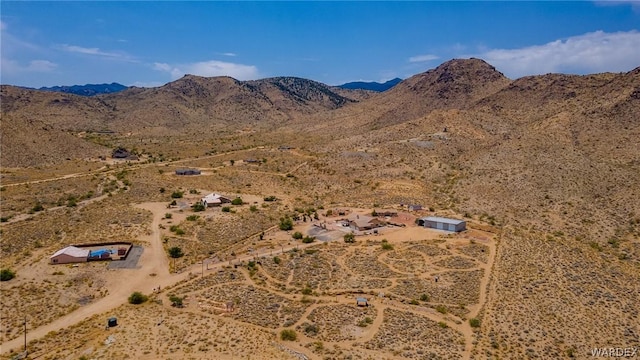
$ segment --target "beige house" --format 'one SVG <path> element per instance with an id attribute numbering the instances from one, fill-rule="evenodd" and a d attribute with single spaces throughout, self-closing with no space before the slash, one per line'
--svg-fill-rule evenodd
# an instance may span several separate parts
<path id="1" fill-rule="evenodd" d="M 348 225 L 352 230 L 363 231 L 370 230 L 376 228 L 384 226 L 385 224 L 384 222 L 374 217 L 369 216 L 360 214 L 354 214 L 350 214 L 347 218 L 342 220 L 343 226 Z"/>
<path id="2" fill-rule="evenodd" d="M 87 262 L 89 254 L 89 250 L 87 250 L 72 246 L 69 246 L 65 248 L 58 251 L 50 257 L 51 264 L 63 264 L 72 263 Z"/>

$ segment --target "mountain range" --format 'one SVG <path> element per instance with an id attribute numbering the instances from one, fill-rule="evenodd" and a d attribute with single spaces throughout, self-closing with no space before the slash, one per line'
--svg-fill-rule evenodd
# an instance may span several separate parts
<path id="1" fill-rule="evenodd" d="M 340 85 L 338 87 L 346 89 L 359 90 L 357 89 L 364 90 L 368 90 L 378 92 L 382 92 L 387 90 L 393 87 L 403 80 L 399 78 L 394 78 L 383 83 L 375 82 L 351 82 Z"/>
<path id="2" fill-rule="evenodd" d="M 45 91 L 66 93 L 84 96 L 93 96 L 101 94 L 109 94 L 119 92 L 127 89 L 127 86 L 115 82 L 110 84 L 93 84 L 64 86 L 42 87 L 37 90 Z M 336 86 L 344 89 L 357 90 L 366 90 L 378 92 L 386 91 L 403 80 L 399 78 L 395 78 L 384 83 L 372 82 L 351 82 Z"/>
<path id="3" fill-rule="evenodd" d="M 104 94 L 115 93 L 126 89 L 128 87 L 115 82 L 110 84 L 90 84 L 82 85 L 64 86 L 42 87 L 37 90 L 46 91 L 68 93 L 83 96 L 92 96 L 100 94 Z"/>

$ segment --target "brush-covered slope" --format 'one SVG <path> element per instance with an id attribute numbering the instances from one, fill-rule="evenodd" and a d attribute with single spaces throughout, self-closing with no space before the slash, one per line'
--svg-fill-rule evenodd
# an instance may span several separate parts
<path id="1" fill-rule="evenodd" d="M 207 78 L 189 75 L 158 88 L 131 88 L 115 94 L 101 95 L 88 98 L 70 94 L 46 92 L 9 86 L 1 86 L 2 118 L 13 121 L 13 128 L 3 127 L 2 137 L 8 137 L 15 133 L 30 133 L 35 121 L 57 130 L 51 134 L 66 132 L 105 131 L 135 135 L 161 136 L 196 133 L 202 135 L 209 133 L 213 136 L 221 129 L 239 129 L 247 127 L 258 129 L 266 129 L 309 114 L 335 109 L 355 102 L 363 96 L 359 92 L 340 89 L 340 95 L 329 86 L 309 80 L 290 77 L 284 77 L 242 82 L 228 77 Z M 23 159 L 37 154 L 28 147 L 17 143 L 6 149 L 3 161 L 10 166 L 24 164 Z M 49 147 L 65 149 L 69 143 L 78 144 L 84 141 L 80 138 L 71 140 L 66 136 L 51 135 Z M 49 157 L 49 161 L 85 157 L 85 151 L 73 151 L 73 148 L 84 148 L 78 145 L 66 150 L 64 157 Z M 22 155 L 18 157 L 11 155 L 18 154 L 18 147 Z"/>

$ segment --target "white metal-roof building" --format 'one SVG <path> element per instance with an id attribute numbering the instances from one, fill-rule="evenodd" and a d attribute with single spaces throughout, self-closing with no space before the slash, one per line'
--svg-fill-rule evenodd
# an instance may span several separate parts
<path id="1" fill-rule="evenodd" d="M 458 232 L 466 230 L 466 222 L 462 220 L 446 218 L 442 217 L 437 217 L 429 216 L 429 217 L 418 218 L 418 225 L 430 228 L 455 232 Z"/>
<path id="2" fill-rule="evenodd" d="M 89 250 L 87 250 L 72 246 L 69 246 L 65 248 L 58 251 L 51 256 L 50 260 L 52 264 L 61 264 L 72 263 L 87 262 L 89 254 Z"/>
<path id="3" fill-rule="evenodd" d="M 211 193 L 202 198 L 201 199 L 202 204 L 206 207 L 218 206 L 222 204 L 223 203 L 230 203 L 232 200 L 229 198 L 219 194 L 215 193 Z"/>

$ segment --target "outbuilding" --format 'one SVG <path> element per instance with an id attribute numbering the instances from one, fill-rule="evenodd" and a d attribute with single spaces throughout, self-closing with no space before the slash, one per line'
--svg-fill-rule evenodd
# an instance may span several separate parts
<path id="1" fill-rule="evenodd" d="M 176 175 L 199 175 L 201 174 L 201 170 L 197 169 L 179 169 L 175 170 L 175 172 Z"/>
<path id="2" fill-rule="evenodd" d="M 202 198 L 201 199 L 201 203 L 206 207 L 220 206 L 221 204 L 226 203 L 231 203 L 232 199 L 216 193 L 211 193 Z"/>
<path id="3" fill-rule="evenodd" d="M 466 222 L 462 220 L 446 218 L 442 217 L 437 217 L 429 216 L 431 217 L 418 218 L 418 225 L 430 228 L 455 232 L 460 232 L 466 230 Z"/>
<path id="4" fill-rule="evenodd" d="M 69 246 L 65 248 L 58 251 L 51 256 L 50 259 L 51 264 L 61 264 L 74 263 L 87 262 L 89 254 L 89 250 L 82 249 L 74 246 Z"/>

